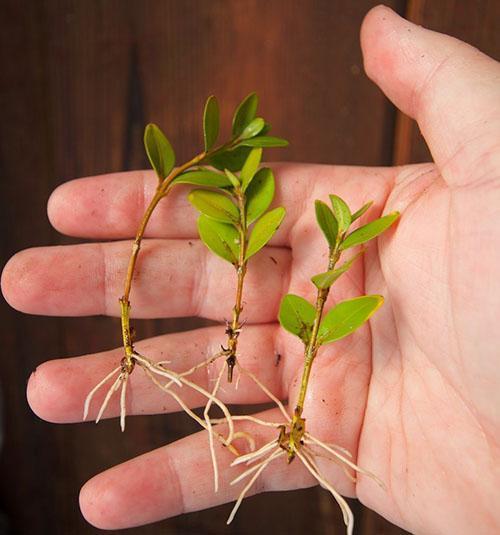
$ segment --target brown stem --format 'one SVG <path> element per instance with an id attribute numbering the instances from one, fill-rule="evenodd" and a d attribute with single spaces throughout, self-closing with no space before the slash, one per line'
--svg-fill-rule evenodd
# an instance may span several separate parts
<path id="1" fill-rule="evenodd" d="M 162 198 L 169 194 L 173 180 L 178 176 L 189 168 L 197 164 L 206 157 L 207 153 L 203 152 L 181 166 L 174 169 L 159 185 L 143 216 L 135 237 L 125 279 L 124 290 L 123 296 L 119 299 L 121 307 L 121 317 L 122 333 L 125 355 L 122 361 L 122 365 L 129 374 L 133 370 L 134 364 L 133 353 L 134 355 L 133 340 L 130 325 L 130 295 L 134 273 L 138 256 L 146 229 L 150 219 L 156 207 Z"/>
<path id="2" fill-rule="evenodd" d="M 240 215 L 239 241 L 240 243 L 238 263 L 236 267 L 237 271 L 237 285 L 235 303 L 233 310 L 232 321 L 228 330 L 228 356 L 226 360 L 228 368 L 228 383 L 232 382 L 234 367 L 236 363 L 236 356 L 238 340 L 241 326 L 239 320 L 242 309 L 243 289 L 244 280 L 247 269 L 247 261 L 245 260 L 246 250 L 246 225 L 245 202 L 244 194 L 239 188 L 236 193 Z"/>

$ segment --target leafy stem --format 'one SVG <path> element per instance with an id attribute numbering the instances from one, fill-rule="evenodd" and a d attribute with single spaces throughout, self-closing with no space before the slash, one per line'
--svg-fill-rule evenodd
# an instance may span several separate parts
<path id="1" fill-rule="evenodd" d="M 326 301 L 330 292 L 331 287 L 318 289 L 315 306 L 315 315 L 309 343 L 307 345 L 305 351 L 304 364 L 300 390 L 294 414 L 294 418 L 300 418 L 302 414 L 307 389 L 313 362 L 321 345 L 318 341 L 318 335 L 321 322 Z M 328 267 L 328 271 L 333 270 L 340 257 L 340 253 L 337 245 L 330 249 Z"/>
<path id="2" fill-rule="evenodd" d="M 349 335 L 366 322 L 383 303 L 382 295 L 366 295 L 340 302 L 323 317 L 325 304 L 333 284 L 339 277 L 349 269 L 362 252 L 358 253 L 339 267 L 335 267 L 343 251 L 354 246 L 363 244 L 374 238 L 390 227 L 399 216 L 397 212 L 392 213 L 368 223 L 348 234 L 348 230 L 354 221 L 362 216 L 370 208 L 371 202 L 366 204 L 356 212 L 352 213 L 346 202 L 336 195 L 330 195 L 331 208 L 321 200 L 315 203 L 317 222 L 329 245 L 329 259 L 327 271 L 313 276 L 311 280 L 317 288 L 317 297 L 314 305 L 299 296 L 291 294 L 284 297 L 281 304 L 279 317 L 281 325 L 290 332 L 301 338 L 305 345 L 303 370 L 299 394 L 289 432 L 283 426 L 279 439 L 279 444 L 287 453 L 289 463 L 295 458 L 303 444 L 306 429 L 305 420 L 302 415 L 313 363 L 321 346 Z"/>
<path id="3" fill-rule="evenodd" d="M 240 323 L 240 315 L 243 308 L 242 304 L 244 279 L 247 271 L 247 260 L 245 260 L 247 245 L 247 230 L 245 200 L 245 195 L 239 186 L 235 188 L 235 193 L 240 215 L 240 220 L 238 228 L 239 236 L 239 249 L 238 264 L 235 266 L 237 271 L 237 283 L 235 303 L 233 309 L 232 320 L 230 325 L 227 330 L 228 338 L 228 352 L 226 361 L 228 369 L 227 379 L 230 384 L 232 381 L 234 368 L 236 364 L 236 355 L 239 335 L 241 326 Z"/>

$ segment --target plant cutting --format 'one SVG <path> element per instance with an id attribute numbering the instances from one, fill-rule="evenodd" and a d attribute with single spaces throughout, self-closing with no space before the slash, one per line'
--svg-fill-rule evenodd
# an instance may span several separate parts
<path id="1" fill-rule="evenodd" d="M 175 186 L 185 184 L 207 187 L 213 190 L 196 190 L 191 193 L 190 200 L 205 213 L 199 220 L 200 237 L 212 250 L 235 265 L 238 275 L 238 287 L 232 322 L 227 327 L 228 347 L 209 361 L 223 355 L 227 357 L 228 378 L 231 382 L 236 358 L 237 339 L 240 331 L 239 317 L 242 307 L 242 290 L 248 259 L 265 245 L 284 218 L 284 208 L 276 209 L 263 216 L 274 196 L 274 178 L 270 169 L 258 171 L 263 147 L 282 147 L 288 144 L 285 140 L 267 135 L 271 127 L 260 117 L 256 117 L 258 97 L 253 93 L 246 97 L 236 109 L 233 119 L 231 139 L 216 146 L 219 130 L 219 107 L 216 98 L 211 95 L 206 101 L 203 116 L 204 150 L 182 165 L 175 167 L 175 154 L 170 142 L 157 125 L 150 124 L 145 128 L 144 143 L 148 158 L 158 178 L 157 188 L 141 220 L 133 243 L 125 280 L 123 294 L 119 299 L 121 315 L 121 326 L 124 354 L 119 364 L 89 392 L 84 405 L 84 421 L 88 415 L 90 405 L 96 392 L 111 381 L 97 415 L 96 422 L 100 420 L 113 394 L 120 389 L 120 420 L 122 432 L 125 428 L 127 386 L 129 377 L 137 366 L 141 367 L 154 384 L 176 400 L 187 413 L 210 432 L 211 449 L 213 450 L 213 436 L 209 417 L 202 420 L 184 404 L 180 396 L 171 389 L 172 385 L 191 387 L 208 399 L 206 414 L 213 403 L 221 409 L 229 426 L 227 438 L 215 434 L 224 444 L 236 451 L 231 444 L 234 437 L 234 429 L 228 409 L 216 396 L 219 379 L 212 394 L 188 378 L 200 365 L 179 374 L 168 369 L 168 361 L 154 362 L 134 349 L 134 333 L 130 324 L 131 290 L 138 257 L 147 226 L 155 209 L 163 198 L 167 197 Z M 247 237 L 248 226 L 256 221 L 251 237 Z M 233 174 L 241 169 L 240 179 Z"/>
<path id="2" fill-rule="evenodd" d="M 282 327 L 302 340 L 304 347 L 304 361 L 300 389 L 292 416 L 279 400 L 275 400 L 284 418 L 279 422 L 270 422 L 251 416 L 233 416 L 233 420 L 247 420 L 265 426 L 277 428 L 277 437 L 258 449 L 235 459 L 231 465 L 245 464 L 248 468 L 231 482 L 235 484 L 245 479 L 250 478 L 240 494 L 228 519 L 228 524 L 232 521 L 247 492 L 270 463 L 279 458 L 284 458 L 289 465 L 297 457 L 314 478 L 333 495 L 341 508 L 348 535 L 353 533 L 353 516 L 348 504 L 323 475 L 316 461 L 316 457 L 323 457 L 340 464 L 349 478 L 354 481 L 356 472 L 367 475 L 383 486 L 376 476 L 354 463 L 350 452 L 338 445 L 325 443 L 308 432 L 304 415 L 304 406 L 313 364 L 322 346 L 341 339 L 353 333 L 369 319 L 383 303 L 383 297 L 379 295 L 365 295 L 339 302 L 324 314 L 325 304 L 334 283 L 350 268 L 363 252 L 359 252 L 338 265 L 341 255 L 356 246 L 362 245 L 376 237 L 389 228 L 400 216 L 396 211 L 349 232 L 351 226 L 370 208 L 371 203 L 366 204 L 353 214 L 342 198 L 330 194 L 331 207 L 319 200 L 315 204 L 317 222 L 328 243 L 328 263 L 326 271 L 315 275 L 311 279 L 317 290 L 315 303 L 311 303 L 298 295 L 288 294 L 282 300 L 279 312 L 279 320 Z"/>

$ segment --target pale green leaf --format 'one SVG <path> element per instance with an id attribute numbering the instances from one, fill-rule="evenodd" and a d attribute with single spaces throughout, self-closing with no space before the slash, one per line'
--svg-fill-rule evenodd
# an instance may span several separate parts
<path id="1" fill-rule="evenodd" d="M 361 251 L 352 258 L 345 262 L 339 267 L 323 273 L 318 274 L 312 277 L 311 280 L 318 289 L 325 289 L 330 288 L 333 283 L 344 273 L 348 270 L 357 259 L 365 251 Z"/>
<path id="2" fill-rule="evenodd" d="M 255 117 L 258 104 L 258 96 L 254 93 L 250 93 L 239 105 L 236 110 L 233 117 L 232 130 L 233 136 L 236 137 L 240 136 L 244 130 L 252 121 Z"/>
<path id="3" fill-rule="evenodd" d="M 326 238 L 328 243 L 331 248 L 335 246 L 337 238 L 338 232 L 338 228 L 337 221 L 334 216 L 330 208 L 323 202 L 319 200 L 315 200 L 315 207 L 316 217 L 318 224 Z"/>
<path id="4" fill-rule="evenodd" d="M 287 294 L 281 301 L 279 313 L 279 322 L 284 329 L 302 339 L 305 344 L 309 342 L 315 317 L 315 307 L 302 297 L 292 294 Z"/>
<path id="5" fill-rule="evenodd" d="M 329 195 L 330 198 L 334 215 L 337 221 L 339 233 L 344 233 L 349 227 L 351 223 L 351 213 L 349 208 L 343 199 L 336 195 Z"/>
<path id="6" fill-rule="evenodd" d="M 365 204 L 358 210 L 354 213 L 353 213 L 351 218 L 351 222 L 353 222 L 358 219 L 372 206 L 373 202 L 374 201 L 370 201 Z"/>
<path id="7" fill-rule="evenodd" d="M 233 264 L 238 264 L 240 246 L 239 241 L 239 236 L 238 232 L 233 225 L 215 221 L 202 214 L 198 219 L 198 230 L 201 239 L 209 249 L 222 258 Z"/>
<path id="8" fill-rule="evenodd" d="M 195 170 L 186 172 L 180 175 L 173 180 L 172 184 L 187 184 L 211 187 L 227 187 L 232 185 L 227 176 L 213 171 L 205 170 Z"/>
<path id="9" fill-rule="evenodd" d="M 245 191 L 256 173 L 261 161 L 262 153 L 262 148 L 256 148 L 251 150 L 244 164 L 240 175 L 242 186 L 243 193 Z"/>
<path id="10" fill-rule="evenodd" d="M 247 260 L 256 253 L 263 247 L 264 247 L 278 229 L 284 217 L 286 212 L 283 207 L 278 207 L 262 216 L 255 224 L 249 239 L 245 259 Z"/>
<path id="11" fill-rule="evenodd" d="M 220 119 L 219 112 L 219 107 L 217 99 L 212 95 L 207 99 L 204 110 L 203 119 L 203 127 L 205 151 L 208 151 L 214 144 L 218 136 Z"/>
<path id="12" fill-rule="evenodd" d="M 265 125 L 264 119 L 260 117 L 254 119 L 247 125 L 243 131 L 240 136 L 241 139 L 246 139 L 254 137 L 262 131 Z"/>
<path id="13" fill-rule="evenodd" d="M 235 188 L 239 188 L 241 184 L 239 178 L 233 173 L 230 170 L 226 169 L 224 171 L 226 176 L 231 183 L 231 185 Z"/>
<path id="14" fill-rule="evenodd" d="M 213 219 L 222 222 L 231 223 L 235 223 L 239 222 L 239 210 L 226 195 L 212 191 L 199 189 L 201 190 L 192 190 L 188 196 L 189 200 L 200 212 Z"/>
<path id="15" fill-rule="evenodd" d="M 320 325 L 318 335 L 318 340 L 320 344 L 326 344 L 342 338 L 352 333 L 367 321 L 372 315 L 382 304 L 384 300 L 382 296 L 378 295 L 368 295 L 344 301 L 338 304 L 329 311 L 324 317 Z"/>
<path id="16" fill-rule="evenodd" d="M 246 192 L 246 217 L 248 225 L 252 223 L 262 215 L 267 210 L 273 199 L 275 191 L 275 182 L 272 170 L 268 168 L 262 168 L 255 175 Z"/>
<path id="17" fill-rule="evenodd" d="M 144 144 L 147 155 L 152 167 L 156 172 L 160 181 L 166 178 L 172 170 L 175 164 L 175 154 L 169 141 L 157 125 L 151 123 L 146 126 L 144 134 Z"/>
<path id="18" fill-rule="evenodd" d="M 341 251 L 351 247 L 362 244 L 378 236 L 392 225 L 399 217 L 399 212 L 394 212 L 373 221 L 357 229 L 347 236 L 340 246 Z"/>
<path id="19" fill-rule="evenodd" d="M 280 147 L 285 147 L 289 145 L 288 141 L 282 138 L 271 136 L 258 136 L 253 138 L 252 138 L 241 141 L 240 145 L 250 147 L 261 147 L 265 148 Z"/>

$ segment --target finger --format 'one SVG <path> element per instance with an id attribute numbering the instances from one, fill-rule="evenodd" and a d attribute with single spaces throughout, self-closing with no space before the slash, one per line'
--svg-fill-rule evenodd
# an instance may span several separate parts
<path id="1" fill-rule="evenodd" d="M 2 275 L 2 290 L 7 301 L 16 309 L 35 314 L 75 316 L 101 314 L 120 315 L 118 299 L 122 294 L 131 247 L 130 242 L 100 243 L 28 249 L 17 254 L 7 264 Z M 139 256 L 131 294 L 132 316 L 141 318 L 162 317 L 200 316 L 219 320 L 230 317 L 235 298 L 236 286 L 236 274 L 233 266 L 212 254 L 200 240 L 145 240 Z M 287 279 L 291 257 L 289 249 L 268 247 L 252 258 L 245 280 L 243 317 L 248 321 L 263 322 L 275 320 L 281 294 Z"/>
<path id="2" fill-rule="evenodd" d="M 380 6 L 370 11 L 363 24 L 361 38 L 366 72 L 400 109 L 416 119 L 437 164 L 449 185 L 461 185 L 481 182 L 498 177 L 497 169 L 500 164 L 500 152 L 498 144 L 500 133 L 500 66 L 497 62 L 470 46 L 456 39 L 415 25 L 403 19 L 387 7 Z"/>
<path id="3" fill-rule="evenodd" d="M 248 480 L 230 486 L 231 480 L 243 472 L 245 468 L 229 466 L 235 457 L 218 443 L 217 452 L 219 467 L 219 491 L 214 494 L 210 455 L 207 446 L 207 436 L 205 432 L 201 432 L 141 456 L 104 472 L 95 477 L 85 484 L 80 495 L 80 506 L 83 514 L 90 523 L 102 529 L 118 529 L 141 525 L 188 512 L 203 509 L 235 500 Z M 305 470 L 298 459 L 287 465 L 286 458 L 282 456 L 272 462 L 262 474 L 247 494 L 251 495 L 260 492 L 296 489 L 314 485 L 315 481 Z M 279 436 L 278 430 L 247 424 L 238 427 L 254 435 L 258 447 Z M 352 495 L 353 489 L 338 467 L 327 467 L 325 475 L 340 492 Z M 262 416 L 269 420 L 279 419 L 278 411 L 271 411 Z"/>
<path id="4" fill-rule="evenodd" d="M 81 421 L 85 399 L 93 387 L 118 366 L 123 355 L 123 347 L 111 351 L 80 357 L 53 360 L 40 365 L 31 376 L 27 388 L 27 397 L 32 410 L 41 418 L 50 422 L 67 423 Z M 224 326 L 216 326 L 208 328 L 161 336 L 136 343 L 137 352 L 155 362 L 169 360 L 167 368 L 180 373 L 187 370 L 221 351 L 219 346 L 225 341 Z M 289 378 L 292 359 L 283 357 L 277 364 L 275 342 L 278 326 L 273 324 L 260 327 L 246 326 L 240 335 L 238 349 L 238 360 L 243 368 L 254 374 L 258 374 L 259 380 L 277 396 L 281 398 L 285 396 L 284 382 Z M 154 385 L 137 365 L 130 377 L 127 394 L 127 414 L 152 414 L 179 411 L 178 402 Z M 223 402 L 233 404 L 269 402 L 269 398 L 249 376 L 243 374 L 237 384 L 238 371 L 235 371 L 234 382 L 229 384 L 224 380 L 218 395 Z M 206 390 L 212 390 L 219 371 L 225 362 L 223 358 L 193 373 L 188 378 Z M 206 405 L 207 398 L 185 385 L 174 390 L 192 408 Z M 113 381 L 111 380 L 94 395 L 88 418 L 91 422 L 95 418 L 107 391 Z M 114 395 L 103 417 L 116 417 L 119 413 L 119 395 Z"/>
<path id="5" fill-rule="evenodd" d="M 74 236 L 103 239 L 129 238 L 135 235 L 140 221 L 157 185 L 157 179 L 153 171 L 132 171 L 85 178 L 70 181 L 62 185 L 53 192 L 48 204 L 48 215 L 53 226 L 62 233 Z M 286 206 L 287 215 L 272 243 L 276 245 L 289 245 L 291 231 L 315 198 L 326 188 L 328 193 L 347 189 L 361 197 L 363 191 L 371 198 L 372 192 L 382 186 L 387 180 L 392 181 L 392 170 L 304 164 L 272 164 L 276 179 L 276 194 L 273 206 Z M 189 239 L 197 237 L 196 221 L 198 214 L 187 200 L 188 186 L 178 186 L 156 207 L 145 233 L 150 237 L 184 238 Z"/>

